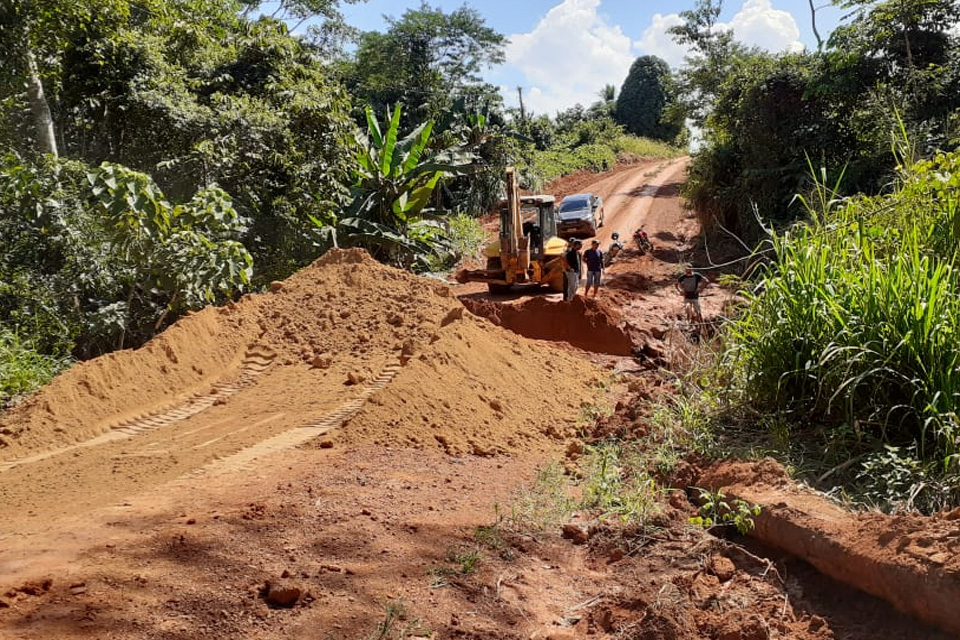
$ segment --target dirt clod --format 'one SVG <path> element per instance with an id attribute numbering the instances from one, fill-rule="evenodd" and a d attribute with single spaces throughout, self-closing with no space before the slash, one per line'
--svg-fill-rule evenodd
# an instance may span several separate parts
<path id="1" fill-rule="evenodd" d="M 724 556 L 716 555 L 711 558 L 710 565 L 710 572 L 717 577 L 721 582 L 725 582 L 733 578 L 736 572 L 736 567 L 730 559 Z"/>
<path id="2" fill-rule="evenodd" d="M 290 608 L 296 605 L 301 598 L 302 592 L 300 588 L 284 582 L 275 584 L 268 581 L 261 590 L 261 594 L 266 603 L 272 607 L 285 608 Z"/>
<path id="3" fill-rule="evenodd" d="M 565 523 L 562 528 L 562 537 L 570 540 L 577 545 L 584 544 L 589 541 L 590 537 L 589 529 L 579 524 L 573 523 Z"/>

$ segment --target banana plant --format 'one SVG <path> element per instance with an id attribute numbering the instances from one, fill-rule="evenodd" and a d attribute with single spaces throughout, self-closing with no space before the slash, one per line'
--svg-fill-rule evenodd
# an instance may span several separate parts
<path id="1" fill-rule="evenodd" d="M 436 152 L 429 148 L 434 124 L 432 120 L 422 124 L 404 137 L 400 137 L 401 107 L 398 103 L 384 129 L 369 106 L 366 110 L 367 131 L 356 135 L 358 150 L 356 154 L 351 198 L 334 228 L 325 230 L 339 246 L 359 246 L 367 249 L 378 259 L 408 268 L 427 257 L 447 250 L 444 229 L 438 217 L 425 212 L 438 185 L 446 178 L 467 174 L 473 167 L 474 156 L 458 147 Z"/>

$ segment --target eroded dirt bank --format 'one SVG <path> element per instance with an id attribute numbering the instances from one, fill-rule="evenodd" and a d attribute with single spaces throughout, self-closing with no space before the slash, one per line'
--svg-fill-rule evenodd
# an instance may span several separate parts
<path id="1" fill-rule="evenodd" d="M 732 499 L 741 499 L 763 507 L 751 536 L 808 562 L 826 575 L 889 602 L 901 611 L 960 636 L 960 509 L 931 518 L 917 515 L 850 514 L 820 497 L 793 485 L 782 468 L 773 459 L 756 463 L 740 462 L 718 464 L 707 471 L 698 482 L 704 487 L 723 490 Z"/>
<path id="2" fill-rule="evenodd" d="M 481 297 L 462 296 L 460 300 L 471 312 L 524 337 L 537 340 L 564 342 L 589 352 L 623 356 L 629 356 L 634 352 L 635 347 L 618 309 L 600 300 L 580 296 L 569 302 L 551 300 L 544 297 L 535 297 L 516 303 L 500 302 Z"/>

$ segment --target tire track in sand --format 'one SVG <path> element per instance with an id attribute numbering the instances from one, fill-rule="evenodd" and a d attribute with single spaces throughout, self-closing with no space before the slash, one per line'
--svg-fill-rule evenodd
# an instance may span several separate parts
<path id="1" fill-rule="evenodd" d="M 210 475 L 218 475 L 230 472 L 249 470 L 258 458 L 301 445 L 339 426 L 357 414 L 371 396 L 388 385 L 402 368 L 402 364 L 398 362 L 386 366 L 378 377 L 355 397 L 306 425 L 289 430 L 221 459 L 215 461 L 182 477 L 180 482 L 188 482 L 199 476 Z"/>
<path id="2" fill-rule="evenodd" d="M 80 443 L 43 452 L 26 457 L 0 463 L 0 473 L 21 465 L 33 463 L 79 449 L 93 447 L 107 443 L 131 438 L 137 435 L 162 428 L 196 415 L 224 400 L 255 384 L 258 377 L 269 369 L 276 357 L 276 353 L 265 347 L 254 345 L 246 353 L 242 361 L 240 375 L 235 381 L 214 383 L 209 392 L 196 394 L 177 406 L 139 416 L 113 425 L 108 432 Z"/>

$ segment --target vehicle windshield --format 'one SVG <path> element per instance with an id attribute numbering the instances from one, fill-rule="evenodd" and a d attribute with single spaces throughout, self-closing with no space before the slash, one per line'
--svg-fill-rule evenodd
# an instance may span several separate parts
<path id="1" fill-rule="evenodd" d="M 590 212 L 588 199 L 584 198 L 578 198 L 576 199 L 565 199 L 562 203 L 558 212 L 560 215 L 561 219 L 566 219 L 580 217 Z"/>

